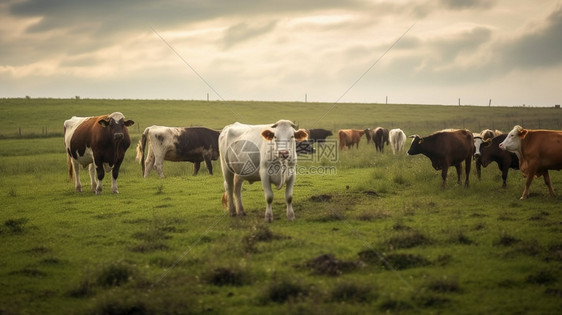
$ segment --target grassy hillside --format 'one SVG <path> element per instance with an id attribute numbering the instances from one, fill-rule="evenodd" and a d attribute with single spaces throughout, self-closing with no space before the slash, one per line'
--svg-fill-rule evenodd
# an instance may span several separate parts
<path id="1" fill-rule="evenodd" d="M 286 221 L 282 190 L 275 192 L 273 224 L 263 224 L 265 204 L 261 183 L 244 184 L 243 196 L 248 217 L 231 219 L 220 205 L 223 188 L 219 162 L 214 161 L 215 175 L 210 176 L 204 167 L 194 178 L 191 163 L 164 163 L 165 180 L 153 173 L 145 180 L 133 153 L 140 130 L 151 124 L 219 127 L 237 120 L 255 124 L 285 118 L 296 120 L 304 127 L 313 125 L 325 128 L 399 126 L 409 133 L 427 133 L 446 127 L 485 128 L 493 121 L 497 128 L 527 121 L 555 121 L 561 117 L 559 110 L 539 108 L 499 108 L 396 105 L 286 103 L 76 100 L 0 100 L 0 206 L 0 314 L 45 313 L 128 314 L 169 313 L 270 314 L 429 313 L 521 313 L 556 314 L 562 307 L 562 285 L 561 196 L 550 197 L 541 178 L 533 182 L 530 199 L 519 201 L 525 180 L 517 170 L 509 173 L 507 189 L 501 189 L 501 173 L 494 164 L 484 169 L 481 182 L 472 174 L 469 189 L 455 184 L 454 168 L 450 169 L 447 189 L 441 189 L 441 176 L 424 156 L 393 155 L 389 147 L 381 154 L 363 140 L 358 150 L 337 152 L 337 159 L 301 159 L 294 195 L 295 222 Z M 118 182 L 120 195 L 110 195 L 110 182 L 106 176 L 103 194 L 76 193 L 68 177 L 62 137 L 53 133 L 51 137 L 40 136 L 42 128 L 55 131 L 71 115 L 95 115 L 119 110 L 142 127 L 132 127 L 133 145 L 127 153 Z M 562 175 L 556 171 L 550 173 L 556 191 L 562 190 Z M 25 125 L 30 134 L 20 137 L 13 130 Z M 86 189 L 90 178 L 82 171 L 82 183 Z"/>
<path id="2" fill-rule="evenodd" d="M 138 123 L 131 129 L 131 133 L 140 133 L 146 127 L 152 125 L 179 126 L 203 126 L 219 129 L 230 123 L 237 121 L 252 124 L 274 122 L 282 118 L 295 121 L 305 128 L 325 128 L 335 130 L 343 128 L 363 128 L 382 126 L 389 128 L 401 128 L 408 133 L 427 133 L 446 128 L 466 128 L 476 132 L 486 128 L 508 131 L 516 124 L 531 128 L 561 129 L 562 110 L 552 108 L 446 106 L 383 104 L 355 104 L 247 102 L 162 101 L 154 100 L 26 99 L 0 99 L 0 137 L 34 136 L 46 134 L 57 135 L 62 133 L 62 123 L 72 116 L 87 116 L 107 114 L 118 110 Z"/>

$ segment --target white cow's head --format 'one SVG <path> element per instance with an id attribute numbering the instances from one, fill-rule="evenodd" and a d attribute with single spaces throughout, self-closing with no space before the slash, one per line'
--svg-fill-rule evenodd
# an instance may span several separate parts
<path id="1" fill-rule="evenodd" d="M 296 157 L 296 141 L 303 141 L 308 139 L 308 133 L 303 129 L 295 130 L 298 128 L 291 121 L 285 120 L 280 120 L 268 129 L 262 130 L 261 135 L 273 145 L 271 152 L 272 152 L 272 158 L 279 158 L 284 160 Z"/>
<path id="2" fill-rule="evenodd" d="M 484 142 L 481 136 L 475 136 L 474 139 L 474 148 L 475 146 L 474 157 L 475 159 L 479 158 L 481 154 L 480 149 L 481 144 Z"/>
<path id="3" fill-rule="evenodd" d="M 503 142 L 499 144 L 499 147 L 504 150 L 511 152 L 518 153 L 521 151 L 521 139 L 525 138 L 527 134 L 527 130 L 518 125 L 516 125 L 508 134 Z"/>

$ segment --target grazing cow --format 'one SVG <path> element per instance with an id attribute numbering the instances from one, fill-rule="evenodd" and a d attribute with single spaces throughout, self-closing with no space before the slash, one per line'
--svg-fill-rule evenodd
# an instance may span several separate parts
<path id="1" fill-rule="evenodd" d="M 513 153 L 499 149 L 499 144 L 504 141 L 507 135 L 506 134 L 502 134 L 490 139 L 488 139 L 480 144 L 476 149 L 478 153 L 478 159 L 483 167 L 487 167 L 491 162 L 495 161 L 498 165 L 498 167 L 502 173 L 503 184 L 502 187 L 505 188 L 509 168 L 519 170 L 519 160 L 517 156 Z"/>
<path id="2" fill-rule="evenodd" d="M 365 130 L 349 129 L 340 129 L 338 132 L 339 149 L 342 150 L 345 148 L 349 149 L 353 147 L 355 144 L 357 149 L 358 148 L 361 137 L 365 134 Z"/>
<path id="3" fill-rule="evenodd" d="M 502 133 L 499 130 L 493 131 L 489 129 L 486 129 L 481 131 L 481 133 L 473 133 L 474 143 L 474 157 L 478 179 L 480 180 L 481 178 L 481 168 L 482 164 L 480 160 L 480 147 L 482 143 L 488 141 L 486 140 L 491 139 L 500 134 Z"/>
<path id="4" fill-rule="evenodd" d="M 260 125 L 249 125 L 237 123 L 226 126 L 221 132 L 219 139 L 220 160 L 224 179 L 225 194 L 223 196 L 223 205 L 228 206 L 230 216 L 245 215 L 241 197 L 242 185 L 244 180 L 250 182 L 261 181 L 264 190 L 266 201 L 265 222 L 273 222 L 272 204 L 273 198 L 272 183 L 280 190 L 285 184 L 285 200 L 287 208 L 287 218 L 292 221 L 294 217 L 294 212 L 292 207 L 293 187 L 296 176 L 295 166 L 297 161 L 296 142 L 306 140 L 308 135 L 304 129 L 295 130 L 296 126 L 288 120 L 281 120 L 274 124 Z M 235 207 L 234 196 L 236 203 Z"/>
<path id="5" fill-rule="evenodd" d="M 394 154 L 401 151 L 403 147 L 406 140 L 406 136 L 404 132 L 400 129 L 396 128 L 398 129 L 391 129 L 389 132 L 389 137 L 390 145 Z"/>
<path id="6" fill-rule="evenodd" d="M 380 127 L 378 127 L 374 129 L 372 133 L 372 137 L 375 147 L 378 152 L 383 152 L 385 143 L 388 145 L 389 143 L 389 133 L 388 129 Z"/>
<path id="7" fill-rule="evenodd" d="M 131 142 L 127 127 L 134 125 L 134 121 L 130 120 L 126 120 L 123 114 L 119 112 L 115 112 L 109 115 L 90 117 L 78 117 L 74 116 L 70 119 L 64 122 L 64 135 L 70 178 L 74 177 L 76 191 L 81 192 L 82 188 L 79 173 L 79 166 L 89 167 L 91 190 L 97 194 L 101 194 L 102 190 L 102 181 L 106 172 L 111 172 L 112 193 L 119 193 L 116 181 L 118 177 L 120 167 L 124 158 L 126 152 Z"/>
<path id="8" fill-rule="evenodd" d="M 461 129 L 462 130 L 442 131 L 438 132 L 423 138 L 417 135 L 413 136 L 413 140 L 407 155 L 423 154 L 430 159 L 435 170 L 442 170 L 443 187 L 446 186 L 447 173 L 450 166 L 455 166 L 457 171 L 458 183 L 461 184 L 461 163 L 465 161 L 465 186 L 469 187 L 469 176 L 471 165 L 471 161 L 474 148 L 474 142 L 472 133 L 467 130 Z"/>
<path id="9" fill-rule="evenodd" d="M 551 195 L 554 196 L 554 192 L 548 170 L 558 170 L 562 169 L 562 131 L 546 130 L 535 130 L 525 129 L 517 125 L 509 132 L 504 141 L 498 146 L 504 150 L 515 153 L 519 159 L 519 167 L 523 175 L 526 179 L 525 188 L 520 199 L 525 199 L 529 194 L 529 188 L 535 176 L 538 177 L 543 176 L 544 181 L 548 188 Z"/>
<path id="10" fill-rule="evenodd" d="M 137 159 L 141 165 L 143 175 L 146 179 L 153 166 L 161 178 L 164 178 L 163 167 L 163 161 L 186 161 L 194 163 L 194 170 L 193 175 L 197 175 L 200 168 L 201 162 L 205 161 L 208 171 L 212 176 L 212 160 L 217 160 L 219 156 L 218 145 L 218 141 L 219 131 L 214 130 L 202 127 L 178 127 L 150 126 L 145 129 L 137 146 Z M 148 142 L 148 151 L 146 155 L 146 161 L 144 152 Z"/>

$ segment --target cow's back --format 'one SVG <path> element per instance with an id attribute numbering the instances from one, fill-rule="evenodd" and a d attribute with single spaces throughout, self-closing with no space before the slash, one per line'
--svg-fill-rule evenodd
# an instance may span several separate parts
<path id="1" fill-rule="evenodd" d="M 175 150 L 177 155 L 184 158 L 189 161 L 193 160 L 198 161 L 202 161 L 201 158 L 206 155 L 208 155 L 215 160 L 219 157 L 218 146 L 219 131 L 217 131 L 202 127 L 190 127 L 188 128 L 181 128 L 175 143 Z"/>

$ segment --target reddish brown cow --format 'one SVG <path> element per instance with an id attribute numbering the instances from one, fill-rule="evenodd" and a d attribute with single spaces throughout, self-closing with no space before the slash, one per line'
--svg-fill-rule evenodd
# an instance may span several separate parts
<path id="1" fill-rule="evenodd" d="M 124 158 L 125 153 L 131 142 L 127 127 L 135 123 L 131 120 L 125 120 L 123 113 L 115 112 L 109 115 L 90 117 L 74 117 L 64 122 L 64 132 L 65 144 L 69 167 L 69 172 L 71 179 L 74 175 L 76 191 L 81 192 L 82 188 L 79 175 L 79 166 L 89 166 L 90 179 L 92 191 L 97 194 L 101 194 L 102 188 L 102 181 L 106 172 L 111 172 L 112 184 L 112 193 L 119 193 L 116 182 L 121 164 Z"/>
<path id="2" fill-rule="evenodd" d="M 516 154 L 519 159 L 519 167 L 521 171 L 526 178 L 525 188 L 521 197 L 522 200 L 529 196 L 529 188 L 535 176 L 538 177 L 543 176 L 545 183 L 548 187 L 550 194 L 554 197 L 554 192 L 548 170 L 562 170 L 562 131 L 548 130 L 533 130 L 525 129 L 520 126 L 516 126 L 508 134 L 505 140 L 499 144 L 500 148 Z"/>
<path id="3" fill-rule="evenodd" d="M 451 166 L 455 166 L 457 171 L 458 179 L 458 183 L 461 184 L 461 163 L 465 161 L 465 186 L 469 187 L 469 176 L 471 165 L 471 161 L 474 148 L 474 142 L 472 132 L 464 130 L 440 131 L 426 137 L 422 137 L 415 135 L 408 153 L 410 155 L 422 154 L 428 157 L 431 161 L 434 168 L 442 171 L 443 186 L 445 188 L 448 169 Z"/>
<path id="4" fill-rule="evenodd" d="M 344 148 L 350 148 L 354 146 L 355 144 L 357 149 L 358 148 L 361 137 L 365 134 L 365 130 L 350 129 L 341 129 L 338 131 L 339 149 L 341 150 Z"/>

